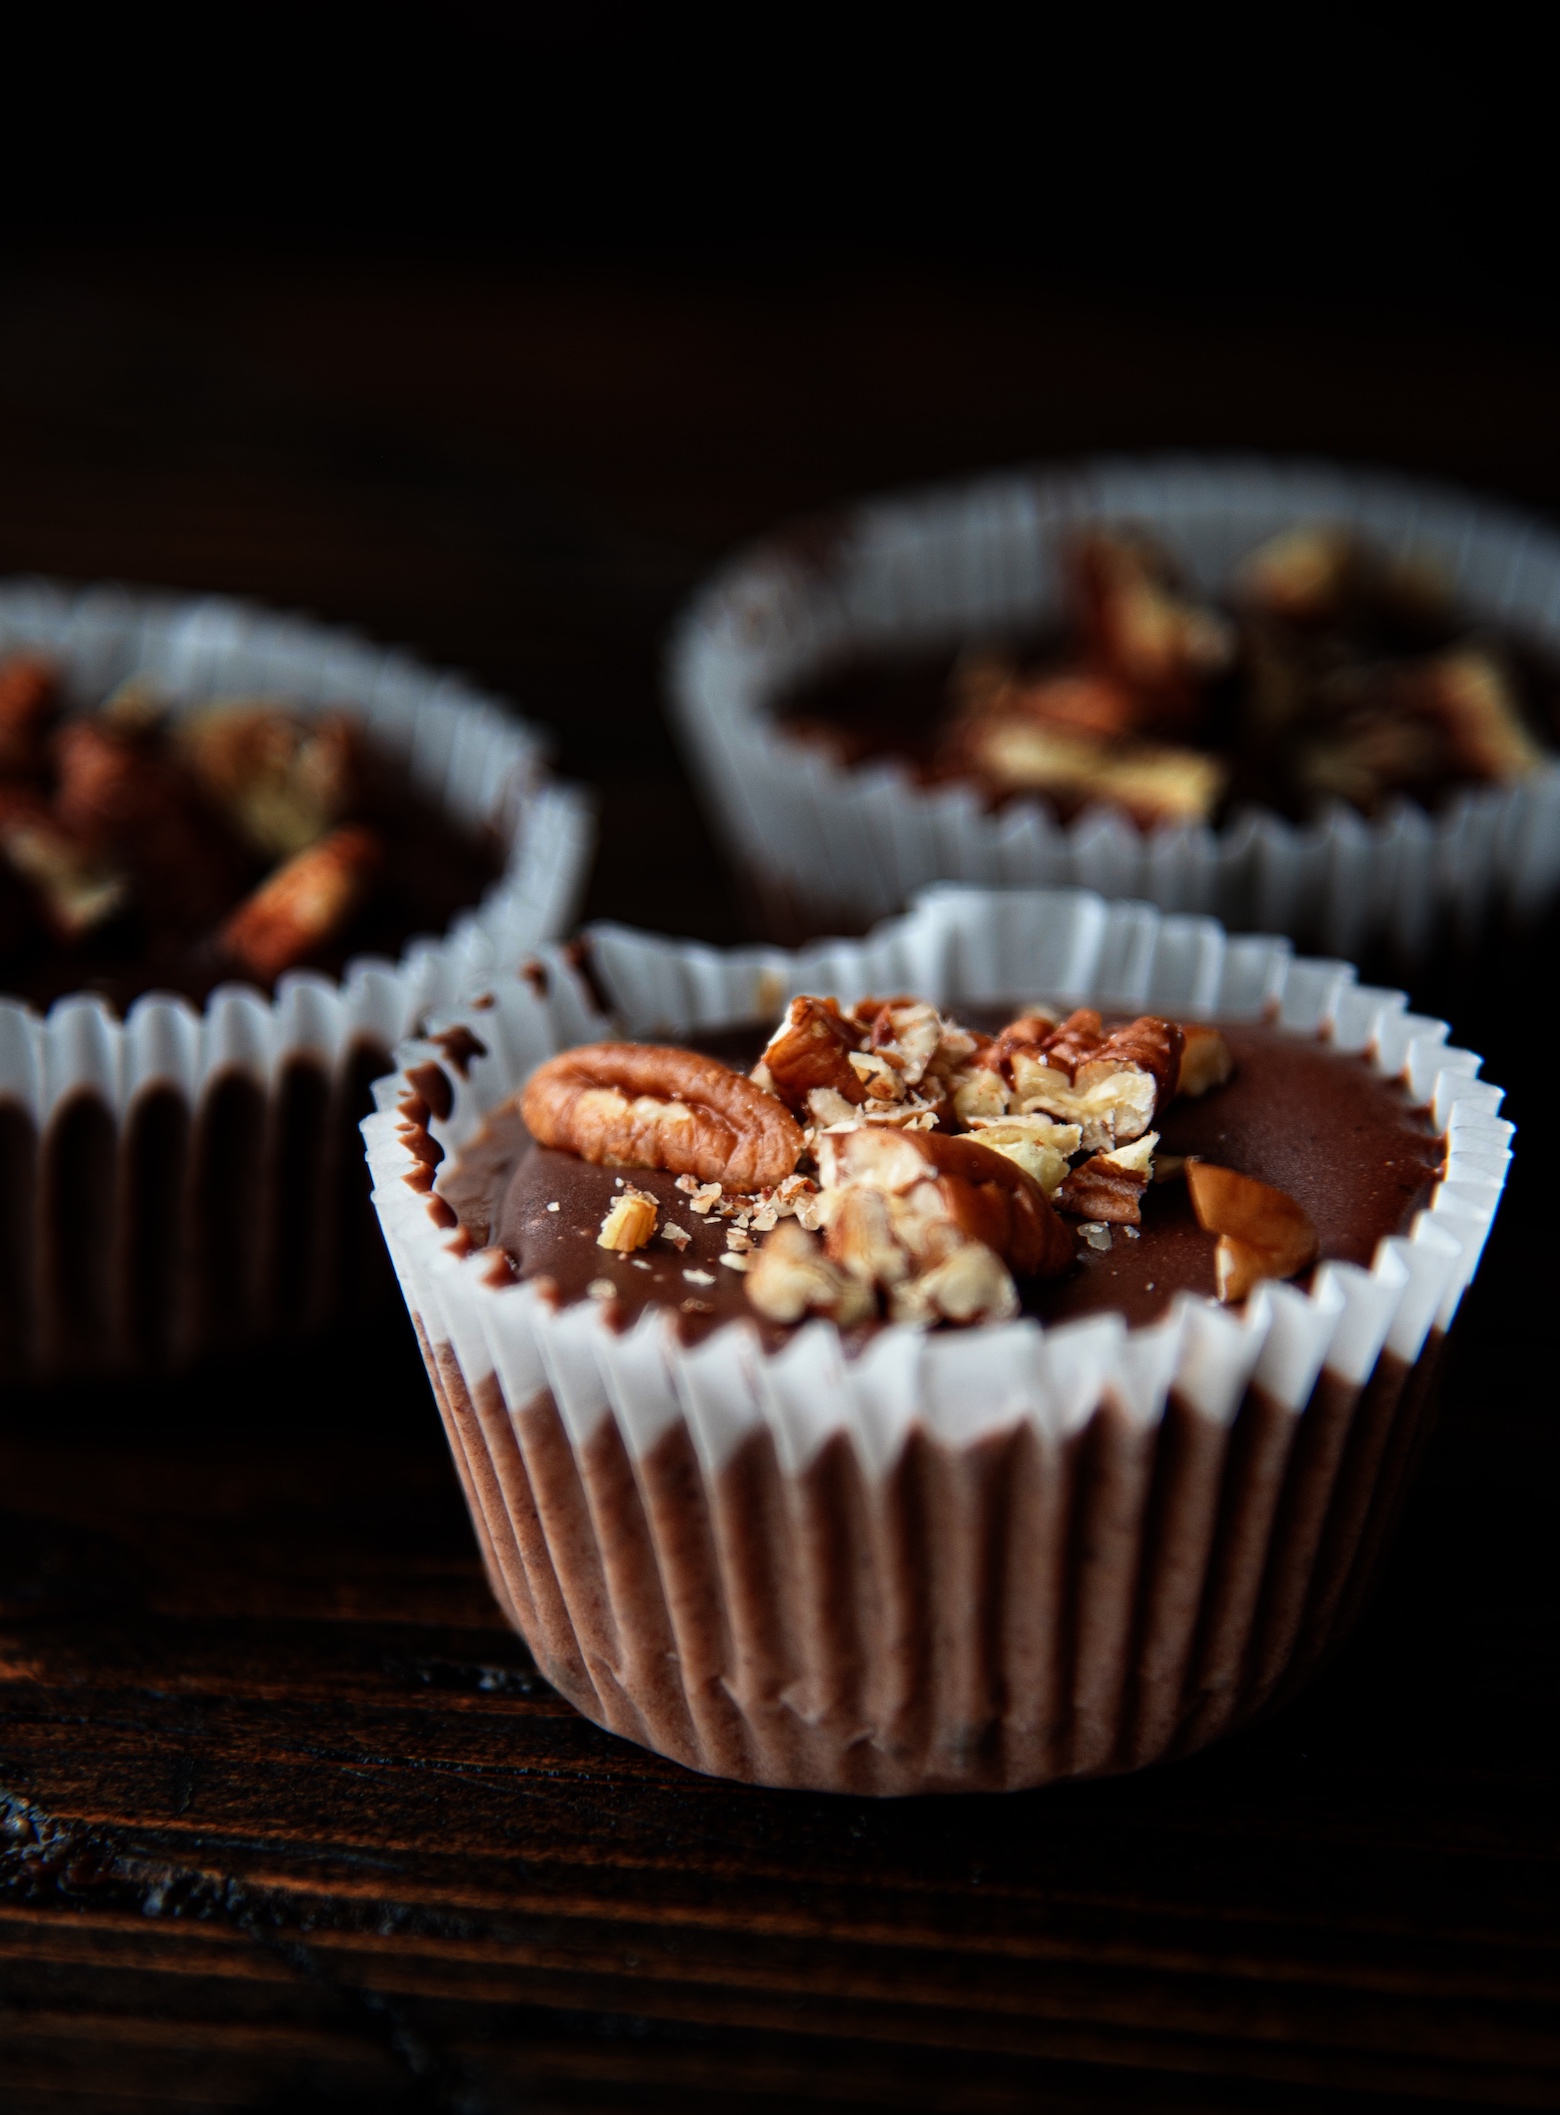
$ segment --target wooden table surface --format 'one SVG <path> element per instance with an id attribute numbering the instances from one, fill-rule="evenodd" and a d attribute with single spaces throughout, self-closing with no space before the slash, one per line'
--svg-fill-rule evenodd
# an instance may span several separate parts
<path id="1" fill-rule="evenodd" d="M 1552 2106 L 1560 2099 L 1556 1903 L 1554 1365 L 1541 1331 L 1542 1153 L 1552 1135 L 1547 989 L 1516 1023 L 1490 966 L 1453 993 L 1459 1037 L 1489 1051 L 1528 1149 L 1451 1359 L 1442 1420 L 1382 1590 L 1355 1639 L 1314 1689 L 1271 1722 L 1188 1763 L 1146 1776 L 1002 1798 L 870 1805 L 703 1781 L 594 1730 L 547 1690 L 488 1599 L 420 1364 L 404 1325 L 157 1386 L 0 1396 L 0 2107 L 5 2110 L 769 2108 L 1054 2109 Z M 1556 364 L 1546 344 L 1390 323 L 1109 306 L 951 276 L 794 278 L 788 285 L 265 262 L 162 259 L 38 258 L 0 276 L 0 567 L 218 588 L 312 609 L 471 668 L 557 728 L 563 765 L 601 788 L 605 834 L 590 910 L 729 939 L 738 917 L 657 710 L 657 646 L 680 598 L 724 549 L 778 517 L 884 484 L 1095 446 L 1222 445 L 1322 451 L 1472 479 L 1560 510 Z"/>

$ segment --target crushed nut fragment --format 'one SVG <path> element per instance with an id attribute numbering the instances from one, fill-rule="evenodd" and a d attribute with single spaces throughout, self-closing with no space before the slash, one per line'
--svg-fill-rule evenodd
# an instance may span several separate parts
<path id="1" fill-rule="evenodd" d="M 1217 1029 L 1201 1024 L 1187 1024 L 1183 1030 L 1184 1040 L 1175 1092 L 1195 1099 L 1228 1080 L 1233 1070 L 1233 1057 L 1223 1036 Z"/>
<path id="2" fill-rule="evenodd" d="M 817 1242 L 792 1221 L 784 1221 L 769 1236 L 744 1280 L 748 1300 L 768 1319 L 785 1324 L 797 1323 L 809 1312 L 821 1314 L 846 1327 L 869 1318 L 876 1309 L 872 1291 L 827 1257 Z"/>
<path id="3" fill-rule="evenodd" d="M 659 1211 L 655 1198 L 647 1193 L 630 1187 L 614 1200 L 603 1220 L 596 1240 L 599 1246 L 625 1253 L 641 1248 L 653 1237 Z"/>
<path id="4" fill-rule="evenodd" d="M 1215 1276 L 1219 1300 L 1230 1303 L 1244 1298 L 1261 1279 L 1288 1279 L 1315 1259 L 1318 1246 L 1316 1230 L 1304 1208 L 1286 1192 L 1229 1169 L 1190 1157 L 1184 1170 L 1198 1224 L 1220 1236 L 1215 1251 Z"/>
<path id="5" fill-rule="evenodd" d="M 335 937 L 356 913 L 383 858 L 379 837 L 365 828 L 353 826 L 338 830 L 298 853 L 275 871 L 224 923 L 220 936 L 223 947 L 239 965 L 258 978 L 269 982 Z"/>

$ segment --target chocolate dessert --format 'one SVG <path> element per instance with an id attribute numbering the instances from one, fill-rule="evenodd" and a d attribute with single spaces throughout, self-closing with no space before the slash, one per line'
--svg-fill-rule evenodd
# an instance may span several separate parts
<path id="1" fill-rule="evenodd" d="M 1042 794 L 1066 820 L 1098 801 L 1121 806 L 1142 826 L 1217 822 L 1254 803 L 1298 820 L 1337 800 L 1370 817 L 1397 796 L 1434 808 L 1458 786 L 1509 786 L 1537 770 L 1556 737 L 1560 672 L 1514 642 L 1472 626 L 1428 569 L 1393 561 L 1354 534 L 1332 526 L 1300 525 L 1253 550 L 1238 567 L 1221 607 L 1191 591 L 1165 549 L 1138 532 L 1100 530 L 1077 538 L 1066 555 L 1064 618 L 1048 635 L 950 640 L 943 650 L 858 657 L 813 677 L 778 700 L 778 725 L 848 765 L 891 756 L 910 764 L 922 783 L 974 782 L 994 805 L 1019 794 Z"/>
<path id="2" fill-rule="evenodd" d="M 591 1298 L 623 1329 L 653 1305 L 674 1310 L 683 1342 L 694 1344 L 728 1321 L 751 1319 L 772 1350 L 805 1320 L 824 1315 L 857 1347 L 889 1321 L 945 1329 L 1028 1314 L 1048 1323 L 1111 1310 L 1135 1325 L 1160 1319 L 1178 1292 L 1237 1302 L 1260 1280 L 1295 1277 L 1321 1258 L 1368 1267 L 1382 1238 L 1403 1232 L 1428 1202 L 1445 1154 L 1426 1113 L 1360 1057 L 1267 1026 L 1180 1024 L 1150 1016 L 1113 1024 L 1085 1008 L 1058 1022 L 1036 1010 L 966 1025 L 919 1001 L 798 998 L 768 1043 L 754 1031 L 747 1075 L 726 1057 L 653 1045 L 601 1044 L 570 1051 L 544 1065 L 438 1176 L 437 1196 L 471 1248 L 499 1250 L 516 1278 L 549 1283 L 561 1306 Z M 442 1077 L 430 1066 L 401 1115 L 424 1127 Z"/>
<path id="3" fill-rule="evenodd" d="M 281 973 L 305 965 L 335 975 L 354 954 L 397 956 L 414 934 L 443 931 L 458 911 L 476 904 L 503 867 L 498 843 L 462 833 L 412 784 L 409 774 L 342 711 L 302 714 L 281 701 L 220 699 L 180 713 L 145 683 L 122 684 L 94 713 L 66 716 L 59 672 L 45 658 L 15 656 L 0 664 L 0 988 L 43 1009 L 67 992 L 97 992 L 121 1010 L 153 988 L 201 1002 L 218 983 L 237 979 L 270 991 Z"/>
<path id="4" fill-rule="evenodd" d="M 693 1019 L 736 1021 L 765 988 L 748 964 L 732 964 L 727 1008 L 685 1000 L 676 948 L 614 936 L 614 972 L 687 1041 L 575 1045 L 537 1065 L 534 1042 L 474 1027 L 469 1070 L 437 1045 L 413 1056 L 366 1133 L 381 1212 L 495 1595 L 552 1684 L 597 1722 L 695 1768 L 762 1783 L 879 1794 L 1010 1788 L 1181 1757 L 1253 1717 L 1305 1678 L 1345 1632 L 1373 1576 L 1428 1419 L 1440 1348 L 1498 1203 L 1511 1137 L 1473 1053 L 1444 1048 L 1444 1025 L 1404 1014 L 1401 995 L 1350 986 L 1338 967 L 1214 947 L 1195 979 L 1228 1016 L 1221 1025 L 1090 1009 L 947 1009 L 914 999 L 794 998 L 776 1031 L 690 1033 Z M 859 988 L 897 989 L 910 931 L 997 934 L 968 982 L 989 995 L 1030 986 L 1033 928 L 1007 935 L 987 902 L 931 905 L 862 950 Z M 1102 938 L 1082 897 L 1049 902 L 1053 939 Z M 1188 964 L 1169 950 L 1136 990 L 1187 992 Z M 1122 989 L 1081 973 L 1080 997 Z"/>

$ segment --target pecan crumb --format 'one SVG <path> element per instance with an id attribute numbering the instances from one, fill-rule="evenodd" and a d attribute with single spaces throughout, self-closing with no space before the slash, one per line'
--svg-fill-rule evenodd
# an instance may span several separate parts
<path id="1" fill-rule="evenodd" d="M 597 1245 L 624 1253 L 643 1247 L 654 1234 L 658 1213 L 655 1199 L 647 1193 L 627 1187 L 621 1196 L 615 1199 L 603 1220 L 597 1239 Z"/>

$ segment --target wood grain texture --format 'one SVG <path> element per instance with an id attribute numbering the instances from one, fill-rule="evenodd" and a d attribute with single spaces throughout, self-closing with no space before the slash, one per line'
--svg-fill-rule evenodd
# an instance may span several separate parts
<path id="1" fill-rule="evenodd" d="M 545 1687 L 491 1601 L 416 1345 L 400 1326 L 153 1386 L 0 1395 L 0 2107 L 9 2115 L 104 2109 L 789 2109 L 1024 2110 L 1543 2107 L 1560 2100 L 1554 1747 L 1546 1697 L 1555 1661 L 1553 1369 L 1535 1265 L 1549 1246 L 1540 1160 L 1527 1156 L 1449 1367 L 1443 1414 L 1382 1590 L 1353 1642 L 1311 1690 L 1260 1728 L 1172 1770 L 1006 1798 L 884 1803 L 766 1792 L 700 1779 L 597 1731 Z M 1143 317 L 1053 309 L 1023 290 L 913 285 L 725 291 L 162 261 L 43 261 L 0 280 L 0 565 L 228 588 L 306 605 L 471 666 L 558 726 L 565 763 L 601 786 L 608 829 L 592 907 L 722 939 L 741 922 L 656 711 L 656 642 L 679 596 L 731 539 L 855 489 L 1047 450 L 1165 440 L 1333 447 L 1560 496 L 1552 368 L 1538 351 L 1462 348 L 1455 420 L 1441 416 L 1454 351 L 1280 331 L 1164 314 L 1145 362 Z M 1513 1012 L 1497 954 L 1435 987 L 1543 1147 L 1546 1038 Z"/>

